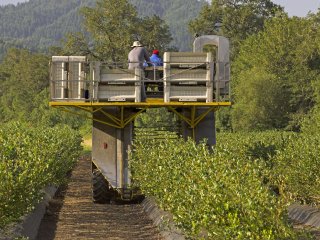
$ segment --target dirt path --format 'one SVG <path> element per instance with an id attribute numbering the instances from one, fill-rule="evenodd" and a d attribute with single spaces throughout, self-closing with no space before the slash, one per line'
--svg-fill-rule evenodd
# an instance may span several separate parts
<path id="1" fill-rule="evenodd" d="M 158 240 L 162 239 L 157 229 L 145 213 L 140 204 L 125 204 L 121 205 L 99 204 L 93 204 L 91 197 L 91 162 L 89 158 L 82 158 L 73 171 L 68 185 L 59 189 L 55 197 L 50 203 L 47 213 L 41 223 L 37 239 L 40 240 L 50 240 L 54 239 L 58 240 L 77 239 L 99 239 L 122 240 Z"/>

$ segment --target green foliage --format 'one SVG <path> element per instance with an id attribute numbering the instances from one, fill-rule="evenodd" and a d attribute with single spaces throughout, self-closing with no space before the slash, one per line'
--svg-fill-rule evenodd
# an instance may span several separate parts
<path id="1" fill-rule="evenodd" d="M 319 45 L 317 44 L 319 37 L 318 23 L 311 17 L 306 19 L 296 18 L 289 18 L 285 15 L 268 21 L 265 25 L 265 29 L 258 34 L 247 39 L 243 44 L 233 66 L 233 87 L 235 95 L 235 109 L 233 121 L 234 130 L 285 128 L 299 131 L 301 118 L 312 108 L 315 102 L 315 83 L 319 81 L 319 68 L 315 67 L 315 63 L 319 61 Z"/>
<path id="2" fill-rule="evenodd" d="M 215 112 L 216 130 L 218 132 L 228 132 L 232 129 L 231 124 L 231 108 L 221 108 L 216 112 Z"/>
<path id="3" fill-rule="evenodd" d="M 302 121 L 302 124 L 301 129 L 302 127 L 302 132 L 312 135 L 313 133 L 317 133 L 320 132 L 320 106 L 318 105 L 316 105 L 310 112 Z"/>
<path id="4" fill-rule="evenodd" d="M 144 193 L 155 198 L 162 208 L 171 212 L 176 222 L 191 238 L 200 239 L 299 239 L 300 233 L 294 232 L 286 217 L 287 206 L 294 202 L 311 203 L 320 203 L 319 185 L 320 181 L 320 174 L 318 170 L 319 143 L 320 137 L 319 133 L 310 135 L 287 132 L 272 132 L 230 133 L 217 134 L 217 144 L 212 151 L 208 150 L 205 144 L 196 145 L 192 140 L 186 142 L 181 139 L 168 139 L 160 141 L 141 138 L 136 141 L 132 157 L 131 166 L 135 183 L 139 185 Z"/>
<path id="5" fill-rule="evenodd" d="M 91 33 L 92 40 L 94 41 L 94 50 L 101 59 L 109 61 L 117 62 L 125 60 L 127 56 L 128 50 L 132 43 L 132 36 L 135 32 L 136 22 L 138 20 L 136 11 L 132 5 L 126 0 L 98 0 L 94 8 L 85 7 L 81 11 L 85 19 L 84 24 L 87 31 Z"/>
<path id="6" fill-rule="evenodd" d="M 320 192 L 318 187 L 320 180 L 320 174 L 318 170 L 318 160 L 320 136 L 318 132 L 309 133 L 311 132 L 299 133 L 266 131 L 268 132 L 236 133 L 222 134 L 218 135 L 218 141 L 223 145 L 231 143 L 233 147 L 230 151 L 238 158 L 243 158 L 247 161 L 258 161 L 263 163 L 263 181 L 268 184 L 270 188 L 278 194 L 285 202 L 290 203 L 298 201 L 305 203 L 320 203 Z"/>
<path id="7" fill-rule="evenodd" d="M 50 48 L 50 52 L 54 55 L 76 56 L 92 56 L 96 58 L 98 58 L 89 47 L 89 41 L 85 35 L 84 33 L 78 32 L 76 33 L 68 33 L 62 41 L 63 45 L 63 47 L 54 47 Z"/>
<path id="8" fill-rule="evenodd" d="M 170 31 L 174 40 L 170 43 L 170 48 L 175 46 L 181 51 L 190 51 L 191 47 L 192 37 L 188 31 L 187 26 L 189 21 L 197 16 L 202 6 L 206 4 L 204 0 L 199 1 L 195 0 L 147 0 L 149 1 L 141 0 L 130 0 L 129 2 L 135 6 L 139 14 L 140 18 L 148 17 L 152 18 L 156 16 L 164 20 L 166 24 L 170 27 Z M 165 37 L 162 30 L 158 30 L 159 40 Z M 170 39 L 171 37 L 165 39 L 168 41 Z M 158 49 L 162 49 L 164 48 L 155 47 Z M 145 23 L 149 23 L 146 20 Z"/>
<path id="9" fill-rule="evenodd" d="M 283 104 L 289 101 L 289 97 L 286 90 L 273 74 L 268 73 L 267 70 L 254 68 L 245 72 L 241 72 L 237 77 L 239 84 L 234 89 L 234 93 L 236 101 L 232 113 L 232 126 L 234 130 L 250 131 L 251 130 L 262 130 L 285 127 L 288 122 L 289 115 L 284 114 L 287 110 L 286 106 Z"/>
<path id="10" fill-rule="evenodd" d="M 42 89 L 49 85 L 48 66 L 48 58 L 43 55 L 31 54 L 29 51 L 25 50 L 10 49 L 7 54 L 0 67 L 0 79 L 1 77 L 0 86 L 1 91 L 0 94 L 0 105 L 1 121 L 7 121 L 13 119 L 18 119 L 27 118 L 32 110 L 38 106 L 33 103 L 34 96 L 42 91 Z"/>
<path id="11" fill-rule="evenodd" d="M 170 47 L 170 43 L 173 39 L 170 32 L 169 27 L 161 18 L 155 15 L 151 17 L 145 17 L 141 19 L 139 23 L 136 27 L 136 32 L 138 32 L 140 36 L 139 38 L 150 52 L 154 49 L 158 49 L 158 50 L 163 52 L 169 49 Z"/>
<path id="12" fill-rule="evenodd" d="M 279 135 L 273 134 L 242 135 L 230 134 L 218 135 L 218 143 L 212 154 L 204 144 L 197 145 L 191 140 L 185 142 L 181 140 L 151 141 L 142 140 L 136 142 L 131 165 L 135 182 L 139 184 L 144 193 L 155 197 L 160 206 L 172 213 L 177 224 L 185 230 L 187 234 L 196 239 L 203 237 L 210 239 L 296 239 L 296 236 L 286 219 L 287 198 L 278 197 L 275 190 L 273 178 L 274 160 L 277 150 L 282 148 L 291 135 L 287 134 Z"/>
<path id="13" fill-rule="evenodd" d="M 174 127 L 177 123 L 177 119 L 173 113 L 168 112 L 166 108 L 156 108 L 152 109 L 147 109 L 145 113 L 139 114 L 135 121 L 135 126 L 140 127 L 144 127 L 148 128 L 149 127 L 153 128 L 157 127 L 161 127 L 162 125 Z"/>
<path id="14" fill-rule="evenodd" d="M 273 161 L 275 162 L 274 174 L 274 178 L 281 194 L 290 201 L 295 201 L 308 204 L 311 203 L 320 203 L 320 191 L 319 186 L 320 182 L 319 165 L 319 161 L 318 161 L 320 152 L 319 149 L 320 137 L 319 132 L 315 132 L 312 134 L 294 134 L 282 151 L 279 151 Z"/>
<path id="15" fill-rule="evenodd" d="M 1 228 L 11 222 L 16 221 L 23 215 L 31 211 L 36 203 L 41 199 L 42 195 L 41 190 L 45 187 L 52 184 L 56 185 L 61 184 L 67 173 L 72 168 L 82 149 L 80 145 L 82 140 L 79 135 L 68 127 L 64 126 L 53 128 L 42 127 L 34 128 L 27 124 L 11 123 L 6 125 L 2 125 L 0 131 L 0 192 L 5 194 L 0 194 L 0 226 Z"/>
<path id="16" fill-rule="evenodd" d="M 204 6 L 198 17 L 189 24 L 191 32 L 200 34 L 201 35 L 222 35 L 230 39 L 233 47 L 232 51 L 235 56 L 237 53 L 241 42 L 251 35 L 255 34 L 263 29 L 265 20 L 273 17 L 283 9 L 278 5 L 269 0 L 250 0 L 246 1 L 236 0 L 231 1 L 227 0 L 212 0 L 210 5 Z"/>
<path id="17" fill-rule="evenodd" d="M 312 86 L 314 90 L 314 96 L 316 103 L 309 113 L 302 121 L 302 127 L 301 127 L 303 132 L 312 135 L 313 133 L 317 133 L 320 132 L 320 81 L 319 79 L 315 79 L 317 80 L 313 81 Z"/>

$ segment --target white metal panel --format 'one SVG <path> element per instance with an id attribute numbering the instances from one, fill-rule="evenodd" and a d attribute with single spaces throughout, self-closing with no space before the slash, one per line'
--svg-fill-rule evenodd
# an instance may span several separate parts
<path id="1" fill-rule="evenodd" d="M 131 101 L 129 100 L 134 101 L 137 99 L 137 88 L 140 89 L 140 87 L 134 86 L 129 86 L 123 85 L 125 86 L 113 85 L 100 85 L 98 88 L 98 99 L 100 100 L 117 101 L 118 98 L 118 101 Z"/>
<path id="2" fill-rule="evenodd" d="M 51 94 L 52 92 L 51 100 L 63 100 L 65 101 L 70 100 L 84 100 L 84 94 L 86 86 L 86 77 L 85 68 L 86 56 L 53 56 L 51 66 Z"/>
<path id="3" fill-rule="evenodd" d="M 164 63 L 167 63 L 171 65 L 176 64 L 182 64 L 182 65 L 186 64 L 190 64 L 190 66 L 196 66 L 200 64 L 203 64 L 207 62 L 211 62 L 212 60 L 211 53 L 206 53 L 200 52 L 194 53 L 196 52 L 165 52 L 164 55 Z"/>
<path id="4" fill-rule="evenodd" d="M 105 69 L 101 72 L 100 81 L 103 82 L 114 82 L 121 81 L 130 82 L 140 80 L 139 78 L 139 74 L 138 77 L 135 73 L 135 70 L 121 69 Z"/>
<path id="5" fill-rule="evenodd" d="M 52 56 L 52 62 L 68 62 L 68 56 Z"/>
<path id="6" fill-rule="evenodd" d="M 78 62 L 82 63 L 86 62 L 86 57 L 84 56 L 69 56 L 69 62 Z"/>
<path id="7" fill-rule="evenodd" d="M 143 85 L 142 81 L 143 73 L 141 69 L 127 70 L 129 69 L 110 69 L 100 65 L 97 67 L 100 68 L 93 71 L 95 77 L 93 77 L 97 79 L 97 74 L 99 80 L 95 80 L 98 84 L 95 95 L 98 101 L 128 101 L 141 102 L 141 93 Z"/>
<path id="8" fill-rule="evenodd" d="M 192 81 L 196 81 L 201 82 L 209 81 L 208 77 L 210 77 L 211 76 L 206 73 L 209 72 L 205 69 L 187 69 L 189 70 L 183 69 L 176 69 L 172 68 L 170 74 L 170 81 Z"/>
<path id="9" fill-rule="evenodd" d="M 213 79 L 214 65 L 212 62 L 212 53 L 177 52 L 166 52 L 164 55 L 164 102 L 168 102 L 177 100 L 180 101 L 200 101 L 213 102 Z"/>

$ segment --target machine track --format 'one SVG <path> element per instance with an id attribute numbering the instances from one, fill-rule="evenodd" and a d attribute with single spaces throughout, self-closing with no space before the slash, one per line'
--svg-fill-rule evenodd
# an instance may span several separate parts
<path id="1" fill-rule="evenodd" d="M 59 188 L 55 196 L 51 201 L 48 207 L 47 212 L 41 223 L 37 238 L 37 240 L 50 240 L 55 239 L 59 240 L 78 239 L 96 239 L 125 240 L 158 240 L 162 239 L 160 233 L 146 214 L 140 204 L 101 204 L 93 203 L 92 199 L 91 176 L 91 161 L 89 157 L 85 157 L 80 159 L 77 165 L 72 172 L 68 184 Z"/>

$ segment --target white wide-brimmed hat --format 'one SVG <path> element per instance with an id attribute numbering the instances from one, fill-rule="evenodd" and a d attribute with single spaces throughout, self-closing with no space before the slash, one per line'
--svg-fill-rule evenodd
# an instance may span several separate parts
<path id="1" fill-rule="evenodd" d="M 141 41 L 134 41 L 132 46 L 130 47 L 139 47 L 144 46 L 139 42 Z"/>

